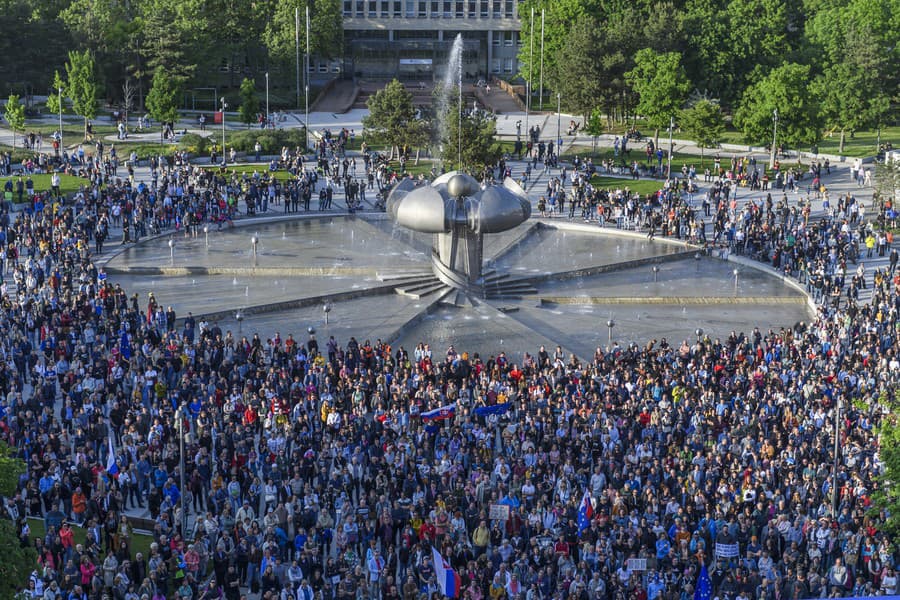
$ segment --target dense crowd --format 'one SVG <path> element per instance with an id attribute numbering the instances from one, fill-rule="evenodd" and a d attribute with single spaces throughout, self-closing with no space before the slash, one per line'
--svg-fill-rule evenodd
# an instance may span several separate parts
<path id="1" fill-rule="evenodd" d="M 732 600 L 895 594 L 897 551 L 871 501 L 880 475 L 874 432 L 882 416 L 882 395 L 896 388 L 900 371 L 896 349 L 898 294 L 897 260 L 881 271 L 846 273 L 867 222 L 851 220 L 852 196 L 819 221 L 792 217 L 776 204 L 730 202 L 725 179 L 713 199 L 717 237 L 722 229 L 733 251 L 752 255 L 819 289 L 817 315 L 809 323 L 687 340 L 650 339 L 642 346 L 613 344 L 581 359 L 558 348 L 539 347 L 519 358 L 480 355 L 477 348 L 393 348 L 382 342 L 236 334 L 165 307 L 175 299 L 129 294 L 92 262 L 91 240 L 100 252 L 110 224 L 124 226 L 123 244 L 158 229 L 213 223 L 237 209 L 236 176 L 184 167 L 159 167 L 149 183 L 118 179 L 85 189 L 74 201 L 36 200 L 27 211 L 3 214 L 2 274 L 12 273 L 17 285 L 3 287 L 0 435 L 29 466 L 3 511 L 40 555 L 25 598 L 135 600 L 167 598 L 432 598 L 438 595 L 431 546 L 460 574 L 464 598 L 684 600 L 691 597 L 701 563 L 708 566 L 715 595 Z M 648 200 L 649 224 L 683 208 L 697 219 L 688 189 L 674 184 Z M 247 211 L 265 210 L 273 195 L 250 176 L 240 197 Z M 613 211 L 635 211 L 626 193 L 601 200 Z M 149 551 L 138 551 L 135 525 L 152 530 Z M 45 517 L 46 535 L 32 536 L 24 517 Z M 871 301 L 857 304 L 854 288 L 871 288 Z M 660 234 L 683 235 L 678 222 Z M 149 520 L 129 518 L 147 507 Z"/>

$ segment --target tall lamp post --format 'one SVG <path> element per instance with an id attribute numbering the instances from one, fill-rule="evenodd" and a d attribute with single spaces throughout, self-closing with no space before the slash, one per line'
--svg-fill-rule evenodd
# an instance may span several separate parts
<path id="1" fill-rule="evenodd" d="M 667 168 L 667 181 L 671 176 L 671 165 L 673 150 L 673 142 L 674 120 L 674 116 L 670 117 L 669 138 L 669 148 Z"/>
<path id="2" fill-rule="evenodd" d="M 608 346 L 611 346 L 611 340 L 612 330 L 615 325 L 615 323 L 611 317 L 606 323 L 608 331 Z"/>
<path id="3" fill-rule="evenodd" d="M 59 112 L 59 137 L 60 159 L 62 159 L 62 154 L 64 150 L 63 137 L 62 110 L 62 100 L 61 96 L 62 92 L 62 86 L 58 90 Z"/>
<path id="4" fill-rule="evenodd" d="M 774 169 L 775 165 L 776 157 L 777 131 L 778 117 L 778 113 L 777 109 L 773 109 L 773 140 L 770 155 L 770 169 Z"/>
<path id="5" fill-rule="evenodd" d="M 222 162 L 223 166 L 227 164 L 226 145 L 226 132 L 225 123 L 226 117 L 225 113 L 227 106 L 224 96 L 220 99 L 221 101 L 222 123 Z"/>
<path id="6" fill-rule="evenodd" d="M 265 117 L 266 119 L 264 128 L 268 130 L 270 122 L 269 99 L 269 73 L 267 72 L 265 73 L 266 89 L 266 112 Z"/>
<path id="7" fill-rule="evenodd" d="M 840 453 L 841 412 L 841 400 L 839 396 L 836 402 L 835 409 L 834 456 L 832 478 L 832 517 L 836 518 L 837 514 L 839 497 L 838 492 L 838 483 L 837 479 Z"/>
<path id="8" fill-rule="evenodd" d="M 183 408 L 179 407 L 176 411 L 176 426 L 179 438 L 179 458 L 180 496 L 179 501 L 181 505 L 181 534 L 183 538 L 187 536 L 187 519 L 186 506 L 184 501 L 185 495 L 185 476 L 184 472 L 185 468 L 184 435 L 184 415 Z"/>
<path id="9" fill-rule="evenodd" d="M 562 143 L 561 136 L 561 93 L 558 92 L 557 95 L 558 104 L 557 109 L 557 156 L 561 156 L 561 147 Z"/>

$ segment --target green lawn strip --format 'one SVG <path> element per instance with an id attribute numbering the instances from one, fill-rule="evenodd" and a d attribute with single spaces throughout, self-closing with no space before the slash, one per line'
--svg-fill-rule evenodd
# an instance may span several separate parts
<path id="1" fill-rule="evenodd" d="M 150 553 L 150 545 L 155 541 L 151 535 L 134 533 L 132 537 L 130 550 L 133 558 L 137 552 L 141 552 L 145 559 L 149 557 Z M 32 517 L 29 517 L 28 522 L 30 527 L 32 539 L 45 536 L 46 530 L 44 520 Z M 73 524 L 72 528 L 74 532 L 74 540 L 75 544 L 84 544 L 86 537 L 86 529 Z"/>
<path id="2" fill-rule="evenodd" d="M 88 186 L 88 180 L 80 177 L 60 174 L 60 187 L 61 193 L 66 194 L 78 192 L 82 185 Z M 30 176 L 34 183 L 34 188 L 36 192 L 41 192 L 51 190 L 51 174 L 35 174 Z M 18 176 L 12 176 L 14 183 L 18 178 Z M 27 176 L 22 175 L 22 178 L 24 182 Z M 14 191 L 14 199 L 18 198 Z"/>
<path id="3" fill-rule="evenodd" d="M 641 195 L 645 195 L 654 193 L 663 187 L 663 182 L 659 180 L 647 179 L 643 179 L 635 180 L 628 178 L 608 177 L 595 175 L 590 181 L 592 186 L 596 189 L 628 189 Z"/>
<path id="4" fill-rule="evenodd" d="M 228 166 L 225 170 L 225 174 L 229 176 L 235 173 L 239 175 L 251 175 L 258 172 L 261 177 L 267 174 L 273 174 L 275 178 L 282 181 L 290 180 L 294 177 L 291 173 L 285 170 L 279 170 L 272 172 L 269 171 L 268 164 L 257 163 L 255 164 L 241 164 Z M 201 167 L 204 169 L 218 172 L 222 172 L 222 167 L 211 165 Z"/>

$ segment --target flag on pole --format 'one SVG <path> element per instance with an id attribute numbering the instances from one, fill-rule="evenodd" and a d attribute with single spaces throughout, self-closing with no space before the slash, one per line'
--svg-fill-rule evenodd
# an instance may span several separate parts
<path id="1" fill-rule="evenodd" d="M 458 598 L 461 591 L 461 579 L 458 573 L 449 566 L 435 547 L 432 547 L 434 566 L 437 584 L 440 592 L 449 598 Z"/>
<path id="2" fill-rule="evenodd" d="M 511 402 L 506 402 L 504 403 L 477 407 L 472 411 L 478 416 L 486 417 L 492 415 L 501 415 L 507 412 L 511 407 Z"/>
<path id="3" fill-rule="evenodd" d="M 438 421 L 448 419 L 452 419 L 455 415 L 455 404 L 451 404 L 429 411 L 420 414 L 423 422 Z"/>
<path id="4" fill-rule="evenodd" d="M 710 600 L 711 596 L 711 582 L 706 565 L 702 564 L 700 572 L 697 581 L 694 594 L 694 600 Z"/>
<path id="5" fill-rule="evenodd" d="M 115 452 L 113 444 L 112 436 L 109 436 L 108 441 L 108 451 L 107 464 L 106 469 L 109 476 L 116 478 L 119 472 L 117 465 Z"/>
<path id="6" fill-rule="evenodd" d="M 580 537 L 584 530 L 590 526 L 590 521 L 593 515 L 593 510 L 592 499 L 589 491 L 586 487 L 578 512 L 578 534 Z"/>

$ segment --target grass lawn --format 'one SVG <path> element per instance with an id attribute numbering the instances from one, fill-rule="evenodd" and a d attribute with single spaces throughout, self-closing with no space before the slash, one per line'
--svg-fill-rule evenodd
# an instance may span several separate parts
<path id="1" fill-rule="evenodd" d="M 68 145 L 80 142 L 84 139 L 84 127 L 83 123 L 77 123 L 63 120 L 63 142 Z M 48 136 L 59 129 L 58 124 L 43 123 L 28 123 L 26 120 L 25 132 L 38 132 L 43 133 L 45 145 L 50 142 Z M 104 118 L 108 123 L 98 123 L 95 119 L 93 123 L 93 130 L 94 138 L 103 137 L 117 132 L 116 126 Z"/>
<path id="2" fill-rule="evenodd" d="M 60 175 L 60 187 L 61 193 L 66 194 L 78 192 L 82 185 L 87 185 L 88 180 L 74 176 L 66 175 Z M 37 174 L 31 176 L 34 183 L 34 188 L 36 192 L 41 192 L 51 190 L 51 174 Z M 19 177 L 13 177 L 14 183 Z M 18 198 L 14 191 L 14 199 Z M 23 181 L 26 179 L 23 176 Z"/>
<path id="3" fill-rule="evenodd" d="M 240 175 L 246 174 L 251 176 L 254 172 L 258 172 L 261 176 L 265 174 L 270 173 L 268 169 L 268 164 L 259 163 L 255 164 L 243 164 L 228 166 L 225 170 L 226 174 L 230 176 L 231 174 L 236 173 Z M 285 181 L 293 178 L 290 172 L 283 170 L 271 172 L 277 180 Z M 203 169 L 221 172 L 222 168 L 219 166 L 204 166 Z"/>
<path id="4" fill-rule="evenodd" d="M 149 549 L 154 540 L 152 536 L 135 533 L 132 538 L 131 547 L 132 559 L 137 552 L 141 552 L 145 559 L 149 557 L 150 553 Z M 43 538 L 46 533 L 45 525 L 43 519 L 29 518 L 28 521 L 31 531 L 31 535 L 32 539 L 39 537 Z M 86 533 L 84 529 L 73 524 L 74 538 L 75 544 L 83 544 L 86 538 Z"/>
<path id="5" fill-rule="evenodd" d="M 629 178 L 623 178 L 599 176 L 596 175 L 591 178 L 591 183 L 595 188 L 608 189 L 622 189 L 626 188 L 643 196 L 649 194 L 654 193 L 662 188 L 663 182 L 659 180 L 647 179 L 633 180 Z"/>

